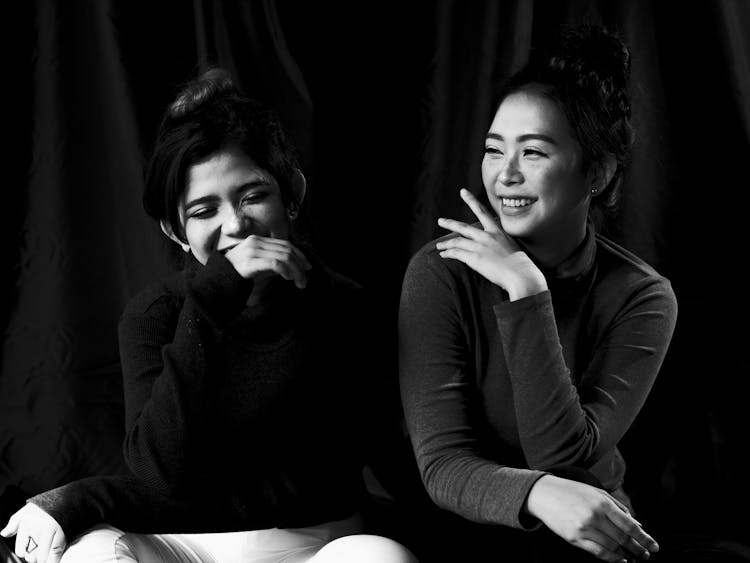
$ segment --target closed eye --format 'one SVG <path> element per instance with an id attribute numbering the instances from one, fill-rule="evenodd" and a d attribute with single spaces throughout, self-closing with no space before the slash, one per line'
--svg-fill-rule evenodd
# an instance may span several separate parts
<path id="1" fill-rule="evenodd" d="M 523 151 L 523 155 L 527 157 L 536 158 L 546 157 L 547 156 L 544 152 L 537 149 L 531 148 L 525 148 Z"/>
<path id="2" fill-rule="evenodd" d="M 203 207 L 201 208 L 196 208 L 190 211 L 187 218 L 205 219 L 213 216 L 216 212 L 216 208 L 212 207 Z"/>
<path id="3" fill-rule="evenodd" d="M 256 191 L 244 195 L 240 201 L 240 206 L 250 205 L 261 202 L 269 196 L 269 192 L 265 191 Z"/>

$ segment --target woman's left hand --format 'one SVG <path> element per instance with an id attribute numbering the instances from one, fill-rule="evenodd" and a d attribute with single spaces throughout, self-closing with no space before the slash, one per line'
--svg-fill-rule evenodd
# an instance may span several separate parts
<path id="1" fill-rule="evenodd" d="M 441 257 L 459 260 L 493 283 L 505 289 L 511 302 L 547 290 L 547 283 L 542 273 L 522 249 L 502 229 L 498 222 L 468 190 L 462 189 L 459 194 L 481 223 L 483 230 L 456 220 L 440 218 L 437 223 L 442 227 L 461 235 L 436 243 Z"/>

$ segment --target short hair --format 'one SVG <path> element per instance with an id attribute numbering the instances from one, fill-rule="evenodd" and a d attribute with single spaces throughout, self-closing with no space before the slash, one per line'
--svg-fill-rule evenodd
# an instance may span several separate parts
<path id="1" fill-rule="evenodd" d="M 624 169 L 629 160 L 634 137 L 631 121 L 631 109 L 627 88 L 630 69 L 630 52 L 626 45 L 613 33 L 600 26 L 586 24 L 575 27 L 564 27 L 553 41 L 540 49 L 532 51 L 528 63 L 505 83 L 501 90 L 496 110 L 505 98 L 513 93 L 525 91 L 540 94 L 553 100 L 565 115 L 583 152 L 583 166 L 586 171 L 609 155 L 614 156 L 617 166 L 611 181 L 603 187 L 592 203 L 610 211 L 617 207 Z"/>
<path id="2" fill-rule="evenodd" d="M 167 108 L 161 120 L 151 156 L 147 165 L 143 203 L 146 213 L 158 221 L 166 221 L 176 236 L 185 241 L 178 204 L 186 189 L 190 167 L 231 146 L 237 146 L 258 165 L 272 175 L 280 187 L 282 200 L 286 206 L 302 203 L 295 200 L 293 182 L 299 165 L 295 149 L 289 140 L 275 111 L 256 100 L 244 96 L 235 85 L 227 72 L 220 68 L 212 68 L 182 87 L 174 100 Z"/>

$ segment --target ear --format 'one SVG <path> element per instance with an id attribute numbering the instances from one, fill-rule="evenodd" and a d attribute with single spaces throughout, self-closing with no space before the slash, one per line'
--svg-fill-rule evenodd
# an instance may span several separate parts
<path id="1" fill-rule="evenodd" d="M 303 201 L 306 191 L 306 179 L 302 172 L 299 168 L 295 168 L 294 173 L 292 179 L 292 187 L 294 199 L 297 205 L 301 205 Z"/>
<path id="2" fill-rule="evenodd" d="M 164 220 L 160 220 L 159 224 L 163 233 L 170 239 L 179 245 L 186 253 L 190 251 L 190 246 L 184 241 L 177 236 L 174 232 L 171 226 L 168 222 Z"/>
<path id="3" fill-rule="evenodd" d="M 595 195 L 601 192 L 611 181 L 617 169 L 617 161 L 613 155 L 608 155 L 593 168 L 591 182 L 592 193 Z"/>

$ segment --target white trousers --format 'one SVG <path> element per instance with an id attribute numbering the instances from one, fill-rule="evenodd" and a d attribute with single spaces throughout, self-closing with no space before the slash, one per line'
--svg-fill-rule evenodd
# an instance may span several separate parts
<path id="1" fill-rule="evenodd" d="M 107 525 L 96 526 L 71 542 L 62 556 L 61 563 L 109 563 L 113 562 L 168 563 L 295 563 L 309 562 L 327 543 L 341 537 L 362 533 L 362 518 L 354 516 L 347 519 L 304 528 L 286 529 L 277 528 L 249 531 L 222 533 L 178 534 L 140 534 L 128 533 Z"/>

